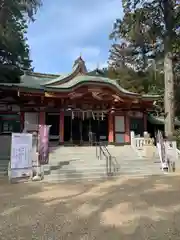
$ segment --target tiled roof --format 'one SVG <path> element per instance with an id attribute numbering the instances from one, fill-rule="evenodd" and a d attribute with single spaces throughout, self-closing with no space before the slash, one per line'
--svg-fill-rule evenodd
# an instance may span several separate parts
<path id="1" fill-rule="evenodd" d="M 151 114 L 148 115 L 148 120 L 151 124 L 158 125 L 164 125 L 165 121 L 164 117 L 162 116 L 155 116 Z M 177 119 L 175 119 L 175 124 L 176 126 L 180 126 L 180 121 Z"/>
<path id="2" fill-rule="evenodd" d="M 82 64 L 85 64 L 83 60 L 81 59 L 77 61 L 75 61 L 75 65 L 72 73 L 65 75 L 48 74 L 36 73 L 32 73 L 32 72 L 24 74 L 21 78 L 21 83 L 17 84 L 1 84 L 0 82 L 0 86 L 14 87 L 23 88 L 46 91 L 53 91 L 57 92 L 68 91 L 76 87 L 81 84 L 93 84 L 91 83 L 102 84 L 107 85 L 115 89 L 121 93 L 122 94 L 136 97 L 141 98 L 149 99 L 151 100 L 159 98 L 159 96 L 155 95 L 139 95 L 141 94 L 131 92 L 123 88 L 118 84 L 116 80 L 113 80 L 106 77 L 105 78 L 106 74 L 103 74 L 103 71 L 97 69 L 93 71 L 89 72 L 85 72 L 86 67 Z"/>

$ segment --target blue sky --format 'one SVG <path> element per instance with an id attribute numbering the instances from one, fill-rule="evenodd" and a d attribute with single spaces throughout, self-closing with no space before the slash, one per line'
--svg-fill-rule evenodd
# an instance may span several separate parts
<path id="1" fill-rule="evenodd" d="M 83 0 L 43 0 L 43 6 L 36 15 L 36 21 L 30 24 L 28 32 L 28 40 L 31 50 L 31 58 L 33 61 L 33 67 L 35 67 L 35 71 L 47 73 L 66 73 L 71 71 L 73 62 L 81 53 L 83 58 L 86 62 L 87 68 L 90 70 L 95 68 L 97 64 L 101 67 L 105 66 L 108 58 L 108 52 L 111 42 L 108 37 L 112 29 L 114 20 L 122 16 L 121 0 L 89 0 L 91 1 Z"/>

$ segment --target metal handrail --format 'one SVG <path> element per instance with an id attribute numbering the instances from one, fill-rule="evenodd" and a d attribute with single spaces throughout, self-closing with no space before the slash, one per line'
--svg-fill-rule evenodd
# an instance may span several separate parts
<path id="1" fill-rule="evenodd" d="M 103 146 L 106 151 L 107 152 L 110 157 L 111 155 L 111 161 L 114 167 L 114 171 L 117 172 L 118 172 L 119 168 L 120 168 L 120 166 L 115 156 L 112 156 L 108 149 L 107 149 L 106 145 L 105 145 L 101 143 L 102 145 L 100 146 Z"/>
<path id="2" fill-rule="evenodd" d="M 99 145 L 100 153 L 100 160 L 101 158 L 101 154 L 102 152 L 106 159 L 106 172 L 108 176 L 113 175 L 112 168 L 112 156 L 106 153 L 108 152 L 104 151 L 103 147 L 100 143 Z"/>
<path id="3" fill-rule="evenodd" d="M 103 142 L 96 142 L 98 141 L 95 142 L 96 146 L 96 156 L 100 161 L 102 158 L 102 153 L 105 157 L 106 159 L 106 167 L 107 175 L 112 175 L 118 172 L 120 167 L 118 162 L 117 161 L 116 157 L 111 155 L 111 154 L 107 148 L 104 144 L 101 143 Z M 98 148 L 99 150 L 99 155 L 98 152 Z M 113 168 L 113 172 L 112 170 Z"/>

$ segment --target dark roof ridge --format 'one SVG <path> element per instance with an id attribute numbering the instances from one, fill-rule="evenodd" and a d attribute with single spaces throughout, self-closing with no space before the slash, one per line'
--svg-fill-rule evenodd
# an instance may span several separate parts
<path id="1" fill-rule="evenodd" d="M 29 71 L 28 73 L 28 71 L 24 74 L 37 77 L 54 78 L 53 77 L 55 78 L 60 76 L 61 75 L 55 74 L 44 73 L 36 72 L 31 72 Z"/>

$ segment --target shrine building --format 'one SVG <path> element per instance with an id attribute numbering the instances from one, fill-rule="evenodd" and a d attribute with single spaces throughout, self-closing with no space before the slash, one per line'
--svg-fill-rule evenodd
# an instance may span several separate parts
<path id="1" fill-rule="evenodd" d="M 50 140 L 63 145 L 70 144 L 76 145 L 89 143 L 89 135 L 91 132 L 97 141 L 104 141 L 110 144 L 130 144 L 130 132 L 133 131 L 138 135 L 142 136 L 144 131 L 147 131 L 147 115 L 148 111 L 152 110 L 153 102 L 160 96 L 152 95 L 141 95 L 137 93 L 130 92 L 124 89 L 114 80 L 110 79 L 105 76 L 103 71 L 97 69 L 88 73 L 85 63 L 80 56 L 74 63 L 72 72 L 66 75 L 42 74 L 41 73 L 27 72 L 22 76 L 20 84 L 0 83 L 0 134 L 7 134 L 13 132 L 20 132 L 24 130 L 30 132 L 37 131 L 39 124 L 44 124 L 51 125 L 50 132 Z"/>

